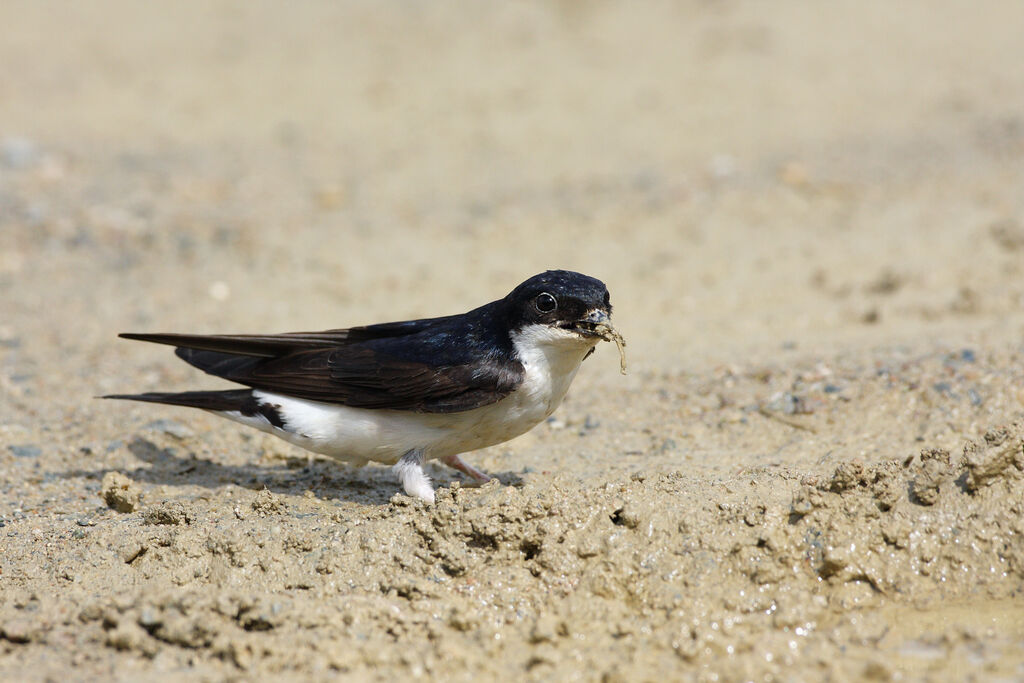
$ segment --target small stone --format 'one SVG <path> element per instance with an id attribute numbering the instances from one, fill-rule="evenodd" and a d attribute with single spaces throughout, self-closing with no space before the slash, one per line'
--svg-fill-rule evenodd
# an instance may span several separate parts
<path id="1" fill-rule="evenodd" d="M 38 631 L 28 619 L 22 618 L 14 618 L 0 625 L 0 634 L 5 639 L 13 643 L 17 643 L 22 644 L 30 642 L 38 636 Z"/>
<path id="2" fill-rule="evenodd" d="M 147 550 L 146 545 L 136 541 L 130 541 L 119 549 L 118 554 L 122 561 L 127 564 L 131 564 L 137 559 L 145 554 Z"/>
<path id="3" fill-rule="evenodd" d="M 773 396 L 770 401 L 765 407 L 771 412 L 785 414 L 785 415 L 810 414 L 814 412 L 803 397 L 787 392 L 782 392 Z"/>
<path id="4" fill-rule="evenodd" d="M 21 457 L 25 458 L 38 457 L 42 454 L 42 450 L 39 446 L 28 444 L 24 445 L 12 445 L 8 446 L 9 451 L 16 457 Z"/>
<path id="5" fill-rule="evenodd" d="M 163 623 L 161 616 L 157 610 L 150 606 L 146 606 L 142 611 L 138 619 L 138 624 L 149 631 Z"/>

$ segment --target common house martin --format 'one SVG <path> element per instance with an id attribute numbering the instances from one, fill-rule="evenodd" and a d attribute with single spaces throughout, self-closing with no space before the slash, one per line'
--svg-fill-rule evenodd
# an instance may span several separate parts
<path id="1" fill-rule="evenodd" d="M 462 460 L 459 454 L 503 442 L 523 434 L 552 414 L 560 404 L 580 366 L 601 340 L 615 341 L 621 353 L 625 342 L 611 324 L 612 304 L 604 282 L 572 271 L 551 270 L 529 278 L 504 297 L 462 314 L 323 331 L 262 335 L 211 335 L 123 333 L 120 337 L 175 346 L 176 356 L 207 373 L 249 387 L 245 389 L 109 395 L 104 397 L 200 408 L 276 436 L 308 450 L 357 465 L 375 462 L 391 465 L 406 493 L 432 504 L 435 492 L 423 468 L 425 460 L 437 459 L 482 484 L 491 478 Z"/>

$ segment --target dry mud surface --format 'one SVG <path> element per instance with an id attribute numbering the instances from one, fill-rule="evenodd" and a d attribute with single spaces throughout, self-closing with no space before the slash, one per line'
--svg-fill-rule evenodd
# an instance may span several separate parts
<path id="1" fill-rule="evenodd" d="M 1021 680 L 1024 676 L 1024 117 L 1024 7 L 1018 3 L 846 2 L 810 10 L 805 3 L 518 3 L 514 5 L 306 3 L 286 11 L 249 2 L 179 4 L 172 15 L 153 6 L 110 0 L 85 6 L 10 1 L 0 12 L 0 410 L 0 680 L 793 680 Z M 526 436 L 466 457 L 499 480 L 473 489 L 456 473 L 431 465 L 439 496 L 433 507 L 403 496 L 386 468 L 341 466 L 202 413 L 92 399 L 102 393 L 220 387 L 162 349 L 116 340 L 118 331 L 262 332 L 316 329 L 457 312 L 501 296 L 526 277 L 551 266 L 576 269 L 606 280 L 629 354 L 630 375 L 621 378 L 611 343 L 586 362 L 561 409 Z"/>

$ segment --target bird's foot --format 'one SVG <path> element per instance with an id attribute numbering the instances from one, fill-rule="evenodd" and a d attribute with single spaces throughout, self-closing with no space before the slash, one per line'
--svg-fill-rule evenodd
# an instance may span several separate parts
<path id="1" fill-rule="evenodd" d="M 473 481 L 473 485 L 481 485 L 491 481 L 491 477 L 465 462 L 457 455 L 454 455 L 442 458 L 442 462 L 448 466 L 469 476 Z"/>
<path id="2" fill-rule="evenodd" d="M 435 499 L 434 491 L 429 478 L 423 470 L 424 457 L 422 451 L 414 449 L 406 453 L 393 467 L 393 471 L 400 481 L 406 494 L 413 497 L 419 498 L 429 504 L 433 504 Z"/>

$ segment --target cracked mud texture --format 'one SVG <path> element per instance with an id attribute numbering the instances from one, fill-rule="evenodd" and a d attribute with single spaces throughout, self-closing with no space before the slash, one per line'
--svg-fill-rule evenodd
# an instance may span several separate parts
<path id="1" fill-rule="evenodd" d="M 617 5 L 571 3 L 368 5 L 310 3 L 284 11 L 243 3 L 181 5 L 173 15 L 152 6 L 109 0 L 80 7 L 16 1 L 0 5 L 0 247 L 0 680 L 715 680 L 1018 680 L 1024 677 L 1024 78 L 1024 7 L 1016 3 L 841 3 L 809 13 L 802 2 Z M 559 411 L 525 437 L 465 457 L 498 480 L 472 489 L 453 471 L 430 465 L 439 492 L 432 508 L 403 496 L 386 468 L 341 466 L 203 413 L 92 399 L 109 392 L 223 387 L 159 348 L 116 340 L 118 331 L 266 332 L 325 328 L 459 312 L 503 295 L 526 276 L 550 267 L 572 267 L 608 282 L 631 373 L 620 377 L 611 343 L 587 360 Z"/>

